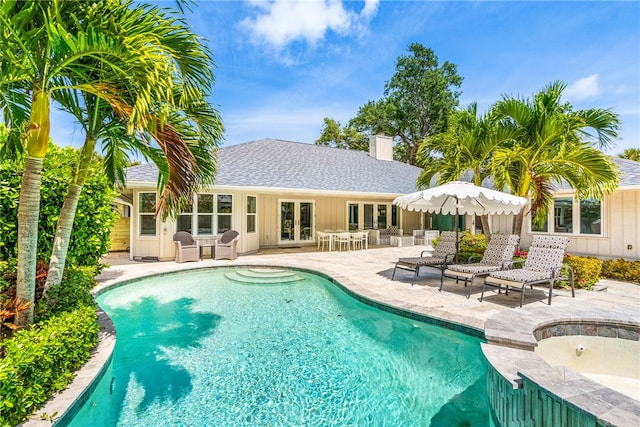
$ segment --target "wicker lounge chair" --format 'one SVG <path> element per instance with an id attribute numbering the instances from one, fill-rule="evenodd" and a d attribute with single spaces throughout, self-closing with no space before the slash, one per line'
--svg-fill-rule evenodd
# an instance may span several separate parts
<path id="1" fill-rule="evenodd" d="M 569 280 L 572 292 L 572 297 L 576 297 L 573 280 L 573 271 L 567 266 L 569 277 L 561 277 L 562 263 L 569 240 L 565 237 L 559 236 L 545 236 L 535 235 L 533 239 L 524 265 L 522 269 L 503 270 L 492 272 L 485 278 L 480 301 L 482 301 L 486 286 L 498 287 L 499 291 L 505 286 L 507 295 L 510 290 L 521 291 L 520 308 L 523 305 L 526 287 L 542 283 L 549 282 L 549 291 L 548 302 L 550 306 L 555 280 Z"/>
<path id="2" fill-rule="evenodd" d="M 467 264 L 456 264 L 448 265 L 441 276 L 441 282 L 439 290 L 441 292 L 443 285 L 444 277 L 455 278 L 457 283 L 463 279 L 465 287 L 468 285 L 467 298 L 470 297 L 472 287 L 475 278 L 486 276 L 492 271 L 502 270 L 511 268 L 513 257 L 519 241 L 519 235 L 497 234 L 493 234 L 490 239 L 482 258 L 479 262 L 471 262 Z"/>
<path id="3" fill-rule="evenodd" d="M 425 253 L 430 251 L 422 251 L 420 257 L 401 258 L 396 262 L 392 277 L 393 281 L 397 269 L 413 271 L 414 275 L 412 279 L 412 286 L 418 276 L 421 267 L 431 267 L 438 268 L 442 271 L 454 259 L 456 252 L 456 232 L 441 232 L 440 239 L 431 256 L 424 256 Z"/>
<path id="4" fill-rule="evenodd" d="M 222 234 L 221 238 L 214 242 L 215 258 L 216 260 L 223 259 L 230 259 L 232 260 L 237 258 L 237 244 L 240 238 L 238 232 L 234 230 L 228 230 Z"/>
<path id="5" fill-rule="evenodd" d="M 176 253 L 175 262 L 180 263 L 191 261 L 200 261 L 200 251 L 199 242 L 193 238 L 193 237 L 190 233 L 183 231 L 173 234 L 173 240 L 176 245 Z"/>

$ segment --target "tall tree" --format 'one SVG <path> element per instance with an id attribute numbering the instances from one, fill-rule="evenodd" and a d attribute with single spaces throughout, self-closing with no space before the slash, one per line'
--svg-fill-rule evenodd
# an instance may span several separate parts
<path id="1" fill-rule="evenodd" d="M 411 164 L 416 164 L 416 156 L 420 142 L 428 137 L 446 131 L 449 113 L 458 105 L 459 92 L 455 90 L 461 86 L 463 79 L 457 73 L 457 65 L 447 62 L 440 64 L 433 50 L 418 43 L 414 43 L 409 46 L 410 55 L 402 56 L 397 59 L 394 76 L 385 84 L 384 97 L 377 101 L 371 101 L 360 108 L 357 116 L 350 120 L 349 125 L 361 133 L 369 135 L 383 133 L 396 138 L 395 157 Z"/>
<path id="2" fill-rule="evenodd" d="M 161 130 L 175 103 L 174 74 L 189 72 L 192 79 L 205 80 L 211 76 L 207 69 L 189 68 L 189 64 L 174 62 L 171 53 L 163 49 L 159 40 L 172 34 L 158 34 L 156 38 L 137 39 L 133 37 L 128 38 L 113 21 L 102 19 L 106 11 L 118 9 L 128 20 L 137 21 L 150 11 L 151 7 L 135 8 L 130 1 L 105 0 L 101 2 L 77 2 L 53 0 L 49 2 L 4 0 L 0 5 L 0 22 L 4 28 L 0 35 L 0 100 L 0 104 L 10 129 L 9 141 L 4 147 L 19 150 L 22 146 L 19 141 L 23 133 L 25 163 L 20 198 L 18 225 L 18 262 L 17 295 L 25 301 L 33 301 L 35 289 L 35 273 L 40 180 L 40 173 L 49 138 L 51 101 L 53 94 L 61 90 L 76 90 L 92 94 L 102 99 L 118 111 L 129 132 L 149 126 L 152 109 L 156 109 L 152 117 L 157 117 L 157 129 Z M 146 82 L 146 84 L 125 86 L 127 96 L 109 86 L 110 81 L 100 81 L 99 77 L 104 75 L 116 76 L 120 86 L 130 82 Z M 15 322 L 24 327 L 33 321 L 33 304 L 31 309 L 21 313 Z M 125 100 L 134 100 L 129 106 Z"/>
<path id="3" fill-rule="evenodd" d="M 341 127 L 339 122 L 331 118 L 326 117 L 325 116 L 320 138 L 314 142 L 317 145 L 329 146 L 339 148 L 366 151 L 369 149 L 368 140 L 367 136 L 360 133 L 356 130 L 348 126 Z"/>
<path id="4" fill-rule="evenodd" d="M 563 82 L 554 82 L 535 94 L 533 99 L 520 99 L 505 97 L 493 107 L 493 111 L 505 126 L 513 128 L 517 133 L 512 144 L 497 148 L 492 156 L 492 171 L 498 188 L 508 187 L 513 194 L 531 199 L 531 214 L 540 218 L 546 215 L 552 202 L 552 184 L 565 181 L 575 190 L 579 198 L 601 198 L 618 187 L 619 173 L 614 163 L 598 149 L 607 147 L 617 135 L 620 120 L 612 111 L 604 109 L 573 110 L 570 104 L 561 102 L 562 93 L 566 86 Z M 513 232 L 520 235 L 525 214 L 524 210 L 514 219 Z"/>
<path id="5" fill-rule="evenodd" d="M 491 158 L 494 150 L 511 140 L 518 132 L 511 127 L 505 127 L 488 115 L 478 115 L 477 104 L 472 102 L 466 109 L 454 111 L 451 115 L 447 132 L 434 135 L 429 137 L 421 143 L 418 152 L 418 165 L 424 168 L 417 182 L 420 187 L 430 187 L 433 176 L 437 176 L 437 183 L 440 184 L 461 179 L 466 174 L 470 173 L 472 181 L 476 185 L 481 186 L 484 180 L 491 175 Z M 491 234 L 488 215 L 481 215 L 483 233 L 488 236 Z"/>

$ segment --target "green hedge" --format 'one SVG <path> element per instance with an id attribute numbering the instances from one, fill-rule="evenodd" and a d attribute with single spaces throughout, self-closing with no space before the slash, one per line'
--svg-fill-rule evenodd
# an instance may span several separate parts
<path id="1" fill-rule="evenodd" d="M 568 265 L 573 269 L 574 277 L 574 286 L 578 289 L 591 289 L 599 280 L 603 264 L 602 260 L 596 258 L 575 256 L 566 255 L 563 260 L 564 264 Z"/>
<path id="2" fill-rule="evenodd" d="M 5 355 L 0 360 L 0 426 L 14 426 L 34 412 L 57 391 L 62 390 L 73 380 L 75 371 L 81 367 L 90 357 L 90 352 L 97 344 L 99 327 L 94 305 L 86 305 L 70 312 L 63 313 L 37 325 L 28 330 L 20 330 L 10 339 L 3 341 L 0 345 L 0 351 Z"/>
<path id="3" fill-rule="evenodd" d="M 109 183 L 103 172 L 97 157 L 80 196 L 67 256 L 67 265 L 95 266 L 99 264 L 100 257 L 107 253 L 110 243 L 110 232 L 117 216 L 112 212 L 111 203 L 117 194 Z M 50 144 L 48 153 L 44 163 L 42 177 L 37 259 L 48 262 L 51 254 L 58 218 L 69 184 L 73 168 L 78 161 L 78 151 L 70 147 L 62 148 Z M 14 263 L 17 256 L 17 225 L 18 203 L 23 167 L 21 163 L 15 162 L 0 163 L 0 259 Z"/>
<path id="4" fill-rule="evenodd" d="M 618 259 L 616 260 L 607 260 L 603 262 L 602 276 L 612 279 L 632 282 L 640 285 L 640 261 L 627 261 L 623 259 Z"/>

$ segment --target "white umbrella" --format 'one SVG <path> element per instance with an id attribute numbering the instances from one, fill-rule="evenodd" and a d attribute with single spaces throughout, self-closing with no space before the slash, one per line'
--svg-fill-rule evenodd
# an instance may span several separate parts
<path id="1" fill-rule="evenodd" d="M 418 211 L 435 213 L 456 214 L 456 233 L 458 232 L 457 223 L 458 214 L 480 215 L 491 214 L 517 214 L 525 206 L 527 199 L 499 191 L 477 186 L 469 182 L 455 181 L 395 198 L 393 204 L 410 211 Z"/>

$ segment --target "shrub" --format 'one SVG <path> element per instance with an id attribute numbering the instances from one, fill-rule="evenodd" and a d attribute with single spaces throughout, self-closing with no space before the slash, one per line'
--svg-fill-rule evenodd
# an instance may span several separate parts
<path id="1" fill-rule="evenodd" d="M 94 305 L 87 305 L 70 312 L 63 313 L 29 329 L 18 331 L 12 339 L 3 341 L 0 348 L 6 355 L 0 362 L 0 425 L 16 425 L 32 413 L 55 392 L 63 389 L 74 379 L 74 372 L 84 364 L 90 356 L 90 352 L 97 344 L 99 327 Z"/>
<path id="2" fill-rule="evenodd" d="M 110 231 L 116 218 L 111 208 L 111 202 L 116 194 L 96 161 L 80 196 L 67 256 L 67 265 L 99 266 L 99 258 L 107 252 L 110 244 Z M 78 151 L 69 147 L 63 149 L 51 144 L 43 168 L 42 177 L 37 259 L 48 261 L 50 257 L 59 214 L 70 182 L 73 166 L 78 162 Z M 12 261 L 17 255 L 17 221 L 18 203 L 21 181 L 22 165 L 16 162 L 0 163 L 0 259 Z"/>
<path id="3" fill-rule="evenodd" d="M 467 262 L 471 256 L 481 258 L 485 252 L 487 244 L 486 237 L 484 234 L 472 234 L 466 230 L 461 233 L 461 240 L 459 246 L 459 262 Z"/>
<path id="4" fill-rule="evenodd" d="M 468 261 L 470 257 L 482 257 L 487 246 L 486 237 L 484 234 L 473 234 L 467 230 L 459 232 L 460 241 L 458 249 L 458 256 L 459 262 L 464 263 Z M 433 245 L 437 245 L 440 239 L 440 236 L 433 240 Z"/>
<path id="5" fill-rule="evenodd" d="M 591 289 L 595 283 L 597 283 L 600 278 L 603 262 L 599 259 L 591 257 L 584 257 L 565 255 L 563 262 L 573 269 L 574 277 L 574 286 L 577 288 Z"/>
<path id="6" fill-rule="evenodd" d="M 623 259 L 618 259 L 616 260 L 607 260 L 603 262 L 602 276 L 612 279 L 632 282 L 640 285 L 640 261 L 627 261 Z"/>

